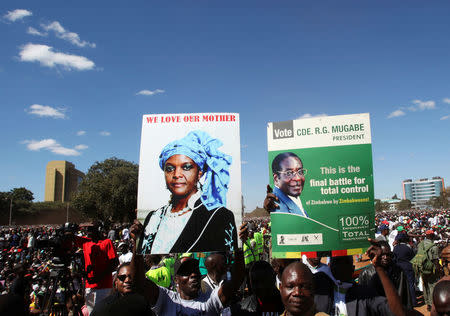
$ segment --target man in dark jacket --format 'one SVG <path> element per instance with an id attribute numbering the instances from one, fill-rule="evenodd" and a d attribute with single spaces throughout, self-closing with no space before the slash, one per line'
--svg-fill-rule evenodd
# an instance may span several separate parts
<path id="1" fill-rule="evenodd" d="M 368 249 L 368 254 L 380 279 L 383 289 L 386 293 L 386 297 L 378 295 L 374 289 L 358 285 L 352 282 L 354 268 L 352 256 L 337 257 L 333 257 L 331 261 L 331 270 L 333 275 L 337 281 L 333 282 L 325 273 L 321 272 L 314 275 L 315 291 L 315 295 L 314 299 L 317 311 L 321 311 L 331 315 L 340 314 L 351 316 L 356 316 L 375 315 L 379 316 L 386 315 L 415 315 L 415 310 L 408 310 L 402 306 L 400 298 L 396 292 L 396 290 L 389 278 L 381 263 L 381 249 L 376 241 L 371 240 L 372 246 Z"/>
<path id="2" fill-rule="evenodd" d="M 237 304 L 232 306 L 231 309 L 232 315 L 278 315 L 282 313 L 284 309 L 279 290 L 276 288 L 275 273 L 269 263 L 265 261 L 256 261 L 252 266 L 249 273 L 251 286 L 253 294 L 244 299 Z"/>
<path id="3" fill-rule="evenodd" d="M 402 268 L 393 261 L 393 253 L 391 252 L 389 244 L 385 241 L 378 241 L 381 248 L 381 265 L 382 265 L 402 300 L 402 304 L 409 309 L 414 306 L 413 300 L 408 285 L 407 277 Z M 385 296 L 385 293 L 379 277 L 373 265 L 368 265 L 361 273 L 359 277 L 359 285 L 374 289 L 379 296 Z"/>

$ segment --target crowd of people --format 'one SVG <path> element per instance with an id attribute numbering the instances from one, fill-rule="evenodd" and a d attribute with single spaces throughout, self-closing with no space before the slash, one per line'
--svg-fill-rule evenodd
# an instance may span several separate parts
<path id="1" fill-rule="evenodd" d="M 413 308 L 424 303 L 432 315 L 447 315 L 450 311 L 450 283 L 449 210 L 437 210 L 424 212 L 412 211 L 377 213 L 375 220 L 377 232 L 365 257 L 366 265 L 356 273 L 354 256 L 323 258 L 273 259 L 270 253 L 270 218 L 245 219 L 239 230 L 242 249 L 231 253 L 188 253 L 164 255 L 138 255 L 135 250 L 143 227 L 139 223 L 104 226 L 97 223 L 82 225 L 67 224 L 62 227 L 52 226 L 4 227 L 0 229 L 0 315 L 145 315 L 408 315 L 421 314 Z M 418 301 L 423 292 L 423 301 Z"/>

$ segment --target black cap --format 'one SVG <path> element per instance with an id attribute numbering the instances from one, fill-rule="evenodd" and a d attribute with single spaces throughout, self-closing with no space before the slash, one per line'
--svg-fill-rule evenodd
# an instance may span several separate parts
<path id="1" fill-rule="evenodd" d="M 174 269 L 175 275 L 188 275 L 192 273 L 193 272 L 199 272 L 199 261 L 193 258 L 181 258 L 183 259 L 178 259 L 174 264 Z"/>

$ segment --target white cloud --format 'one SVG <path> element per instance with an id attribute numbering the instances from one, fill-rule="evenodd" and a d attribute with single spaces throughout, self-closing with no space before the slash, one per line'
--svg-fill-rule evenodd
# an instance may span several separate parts
<path id="1" fill-rule="evenodd" d="M 157 89 L 152 91 L 150 90 L 142 90 L 135 94 L 138 95 L 144 95 L 149 96 L 161 93 L 163 93 L 166 91 L 161 89 Z"/>
<path id="2" fill-rule="evenodd" d="M 324 117 L 328 116 L 327 114 L 323 113 L 314 115 L 309 113 L 306 113 L 302 115 L 297 118 L 298 119 L 310 118 L 317 117 Z"/>
<path id="3" fill-rule="evenodd" d="M 420 110 L 426 110 L 435 109 L 435 101 L 430 100 L 430 101 L 413 100 L 412 102 L 417 105 L 417 109 Z"/>
<path id="4" fill-rule="evenodd" d="M 22 143 L 27 144 L 27 149 L 33 151 L 38 151 L 42 149 L 44 149 L 52 152 L 53 153 L 62 155 L 67 156 L 77 156 L 81 154 L 78 150 L 61 146 L 56 140 L 52 139 L 44 139 L 39 141 L 33 140 L 27 140 L 22 142 Z"/>
<path id="5" fill-rule="evenodd" d="M 79 144 L 81 145 L 76 145 L 74 148 L 78 150 L 83 150 L 88 148 L 88 146 L 83 144 Z"/>
<path id="6" fill-rule="evenodd" d="M 78 34 L 74 32 L 70 32 L 63 27 L 58 21 L 55 21 L 48 24 L 41 24 L 41 26 L 44 30 L 49 31 L 53 31 L 57 37 L 67 41 L 79 47 L 83 47 L 88 46 L 94 48 L 96 47 L 96 44 L 81 40 Z"/>
<path id="7" fill-rule="evenodd" d="M 102 136 L 109 136 L 112 134 L 110 132 L 106 131 L 101 131 L 100 134 Z"/>
<path id="8" fill-rule="evenodd" d="M 61 66 L 67 70 L 81 70 L 79 71 L 94 69 L 95 63 L 85 57 L 57 52 L 54 52 L 52 47 L 45 45 L 35 44 L 29 43 L 24 45 L 19 53 L 20 60 L 26 62 L 39 62 L 43 66 L 52 68 L 56 66 Z"/>
<path id="9" fill-rule="evenodd" d="M 381 161 L 384 161 L 385 159 L 385 157 L 384 156 L 380 156 L 378 159 Z"/>
<path id="10" fill-rule="evenodd" d="M 78 136 L 82 136 L 86 134 L 86 131 L 82 130 L 79 131 L 75 134 Z"/>
<path id="11" fill-rule="evenodd" d="M 4 18 L 12 22 L 14 22 L 18 20 L 20 20 L 28 16 L 32 16 L 32 12 L 24 9 L 15 9 L 17 10 L 9 11 L 8 12 L 8 13 L 4 15 Z"/>
<path id="12" fill-rule="evenodd" d="M 29 107 L 28 112 L 29 114 L 33 114 L 42 117 L 52 117 L 57 119 L 61 119 L 66 118 L 65 113 L 64 115 L 65 110 L 64 109 L 60 109 L 54 108 L 50 106 L 44 105 L 34 104 Z"/>
<path id="13" fill-rule="evenodd" d="M 36 29 L 32 27 L 28 27 L 27 32 L 29 34 L 33 35 L 40 36 L 44 37 L 48 35 L 47 33 L 41 32 Z"/>
<path id="14" fill-rule="evenodd" d="M 243 165 L 248 164 L 248 161 L 242 160 L 241 161 L 242 166 Z"/>
<path id="15" fill-rule="evenodd" d="M 450 118 L 450 115 L 448 115 L 441 117 L 440 120 L 446 120 Z"/>
<path id="16" fill-rule="evenodd" d="M 391 118 L 398 117 L 406 115 L 406 113 L 402 110 L 398 109 L 400 110 L 393 111 L 393 112 L 389 114 L 387 118 L 389 119 Z"/>
<path id="17" fill-rule="evenodd" d="M 450 104 L 450 98 L 444 98 L 442 101 L 445 103 Z"/>

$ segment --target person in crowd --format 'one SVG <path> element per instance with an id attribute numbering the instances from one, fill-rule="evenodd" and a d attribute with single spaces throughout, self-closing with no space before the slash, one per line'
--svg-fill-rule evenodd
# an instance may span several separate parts
<path id="1" fill-rule="evenodd" d="M 107 239 L 108 237 L 111 241 L 115 241 L 117 238 L 117 234 L 115 228 L 112 226 L 107 235 Z"/>
<path id="2" fill-rule="evenodd" d="M 271 264 L 275 273 L 276 278 L 275 283 L 277 288 L 279 289 L 281 284 L 281 280 L 282 274 L 285 268 L 290 264 L 297 261 L 296 259 L 272 259 Z"/>
<path id="3" fill-rule="evenodd" d="M 191 132 L 184 138 L 171 142 L 162 149 L 159 160 L 159 166 L 163 171 L 167 188 L 171 194 L 170 202 L 157 210 L 149 213 L 144 222 L 143 234 L 140 239 L 139 249 L 143 254 L 197 252 L 214 250 L 221 251 L 234 251 L 237 246 L 237 233 L 233 213 L 226 208 L 226 195 L 228 190 L 229 176 L 229 168 L 231 164 L 231 156 L 224 154 L 217 149 L 223 145 L 219 139 L 214 139 L 205 132 L 197 130 Z"/>
<path id="4" fill-rule="evenodd" d="M 444 248 L 441 253 L 441 260 L 443 269 L 443 275 L 446 276 L 450 276 L 450 245 Z"/>
<path id="5" fill-rule="evenodd" d="M 169 288 L 172 282 L 171 278 L 171 274 L 170 270 L 166 267 L 162 261 L 162 255 L 145 255 L 144 261 L 145 263 L 145 270 L 148 271 L 144 274 L 147 278 L 155 283 L 159 286 Z"/>
<path id="6" fill-rule="evenodd" d="M 281 316 L 313 316 L 328 315 L 322 312 L 317 312 L 314 300 L 314 291 L 313 274 L 307 266 L 301 262 L 297 261 L 290 264 L 284 269 L 281 279 L 280 291 L 281 299 L 285 309 Z"/>
<path id="7" fill-rule="evenodd" d="M 446 279 L 438 282 L 434 288 L 433 295 L 433 304 L 432 309 L 430 315 L 433 316 L 450 316 L 450 279 Z"/>
<path id="8" fill-rule="evenodd" d="M 415 305 L 408 284 L 407 278 L 404 271 L 393 259 L 394 254 L 393 254 L 387 241 L 378 241 L 378 244 L 381 250 L 380 255 L 380 264 L 385 271 L 401 298 L 402 303 L 406 308 L 410 309 Z M 359 276 L 359 285 L 375 289 L 377 295 L 382 296 L 386 296 L 380 279 L 373 264 L 366 266 Z"/>
<path id="9" fill-rule="evenodd" d="M 33 251 L 35 247 L 36 243 L 36 239 L 35 232 L 33 231 L 31 231 L 28 236 L 27 247 L 30 251 Z"/>
<path id="10" fill-rule="evenodd" d="M 202 293 L 200 286 L 200 274 L 198 266 L 198 260 L 191 258 L 187 258 L 183 261 L 179 260 L 175 263 L 175 274 L 176 292 L 158 286 L 153 282 L 147 279 L 144 295 L 151 305 L 154 312 L 158 315 L 219 315 L 225 305 L 232 297 L 240 284 L 240 280 L 235 277 L 229 282 L 225 282 L 217 289 L 209 293 Z M 243 258 L 236 258 L 235 264 L 243 264 Z"/>
<path id="11" fill-rule="evenodd" d="M 432 295 L 434 287 L 440 277 L 441 272 L 441 268 L 439 262 L 439 252 L 438 248 L 434 242 L 434 232 L 431 230 L 426 230 L 426 238 L 419 243 L 418 248 L 418 253 L 420 252 L 425 258 L 426 261 L 429 261 L 427 265 L 423 264 L 418 268 L 423 284 L 423 294 L 425 303 L 427 306 L 427 310 L 430 311 L 432 304 Z"/>
<path id="12" fill-rule="evenodd" d="M 380 233 L 381 234 L 376 237 L 377 242 L 378 241 L 384 241 L 388 242 L 389 240 L 388 241 L 389 231 L 389 227 L 385 224 L 381 224 L 379 228 Z"/>
<path id="13" fill-rule="evenodd" d="M 28 287 L 28 283 L 26 279 L 25 280 L 26 268 L 23 263 L 18 263 L 16 264 L 15 264 L 13 269 L 15 276 L 10 286 L 10 293 L 18 296 L 22 298 L 25 304 L 28 304 L 29 298 L 28 300 L 28 296 L 26 292 Z"/>
<path id="14" fill-rule="evenodd" d="M 144 278 L 143 269 L 144 263 L 142 254 L 134 254 L 132 261 L 132 265 L 134 268 L 134 274 L 137 279 L 137 285 L 140 293 L 142 293 L 151 306 L 153 311 L 158 315 L 218 315 L 235 294 L 242 282 L 244 275 L 244 263 L 242 250 L 235 250 L 235 255 L 231 280 L 223 282 L 218 288 L 208 294 L 201 291 L 200 274 L 198 260 L 188 257 L 183 260 L 177 260 L 174 265 L 176 292 L 167 289 L 159 286 L 150 280 Z M 131 235 L 134 241 L 137 235 L 140 235 L 143 228 L 139 222 L 135 221 L 131 228 Z"/>
<path id="15" fill-rule="evenodd" d="M 231 306 L 231 311 L 232 315 L 279 315 L 284 311 L 284 307 L 281 298 L 279 290 L 275 287 L 275 272 L 269 263 L 265 261 L 256 261 L 252 266 L 250 270 L 250 279 L 252 294 L 238 303 Z"/>
<path id="16" fill-rule="evenodd" d="M 201 281 L 201 288 L 204 293 L 210 292 L 214 290 L 219 287 L 221 282 L 225 279 L 227 270 L 226 259 L 224 255 L 220 253 L 213 253 L 208 256 L 205 260 L 205 266 L 207 270 L 207 274 Z"/>
<path id="17" fill-rule="evenodd" d="M 273 193 L 271 187 L 267 185 L 267 194 L 263 206 L 269 212 L 279 212 L 290 213 L 306 217 L 309 217 L 302 204 L 300 197 L 304 187 L 306 171 L 303 167 L 303 162 L 297 155 L 291 152 L 284 152 L 275 157 L 272 163 L 272 172 L 274 184 Z"/>
<path id="18" fill-rule="evenodd" d="M 410 245 L 409 246 L 409 241 L 410 237 L 403 235 L 399 235 L 397 241 L 398 241 L 394 247 L 393 252 L 396 260 L 396 264 L 403 270 L 406 276 L 408 282 L 408 286 L 413 306 L 415 306 L 417 302 L 416 301 L 416 294 L 415 290 L 416 282 L 414 270 L 412 265 L 410 261 L 414 258 L 415 254 Z"/>
<path id="19" fill-rule="evenodd" d="M 143 297 L 135 294 L 136 292 L 135 284 L 131 273 L 130 262 L 125 262 L 118 267 L 114 282 L 114 287 L 112 293 L 99 302 L 95 307 L 93 311 L 90 315 L 92 316 L 109 315 L 121 315 L 117 309 L 118 307 L 122 311 L 126 310 L 128 315 L 151 315 L 150 307 Z M 133 304 L 132 306 L 119 306 L 125 304 L 129 299 L 125 296 L 129 296 L 134 295 Z"/>
<path id="20" fill-rule="evenodd" d="M 128 227 L 124 227 L 121 233 L 122 235 L 122 240 L 127 241 L 128 241 L 130 237 L 129 235 L 129 231 Z"/>
<path id="21" fill-rule="evenodd" d="M 132 253 L 129 249 L 128 244 L 125 242 L 120 242 L 117 248 L 118 248 L 118 250 L 121 254 L 119 257 L 119 264 L 122 264 L 126 262 L 131 262 L 132 254 Z"/>
<path id="22" fill-rule="evenodd" d="M 332 257 L 330 264 L 331 270 L 337 282 L 333 282 L 325 273 L 320 272 L 314 275 L 315 291 L 314 300 L 318 311 L 322 311 L 331 315 L 346 315 L 350 316 L 357 315 L 394 315 L 398 316 L 411 315 L 415 314 L 414 310 L 408 310 L 402 305 L 401 300 L 381 263 L 381 249 L 376 241 L 370 240 L 372 245 L 368 250 L 368 255 L 379 277 L 386 296 L 379 296 L 374 289 L 355 284 L 352 279 L 354 270 L 353 260 L 352 256 Z"/>
<path id="23" fill-rule="evenodd" d="M 330 269 L 328 265 L 321 262 L 322 257 L 318 257 L 310 258 L 305 256 L 307 255 L 303 255 L 302 258 L 302 262 L 306 265 L 307 265 L 313 274 L 320 272 L 325 272 L 328 276 L 332 278 L 332 274 Z"/>
<path id="24" fill-rule="evenodd" d="M 97 222 L 88 228 L 88 236 L 84 237 L 74 236 L 74 242 L 76 246 L 83 249 L 85 268 L 87 273 L 85 296 L 87 309 L 91 312 L 96 304 L 107 296 L 111 292 L 112 286 L 112 273 L 116 268 L 118 261 L 115 249 L 110 239 L 101 239 L 100 226 Z"/>

